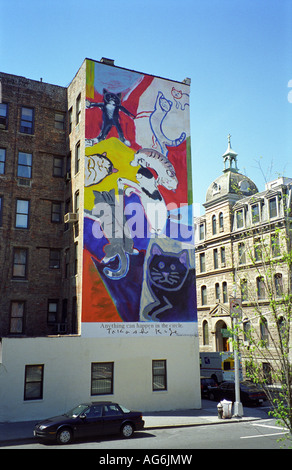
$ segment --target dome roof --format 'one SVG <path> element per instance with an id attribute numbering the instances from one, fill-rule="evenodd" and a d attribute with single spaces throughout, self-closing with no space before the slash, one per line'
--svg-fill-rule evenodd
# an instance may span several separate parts
<path id="1" fill-rule="evenodd" d="M 258 189 L 254 182 L 246 176 L 239 173 L 237 166 L 237 154 L 232 150 L 230 142 L 230 134 L 228 137 L 228 148 L 222 157 L 224 161 L 224 167 L 223 174 L 213 181 L 209 187 L 206 194 L 206 202 L 204 205 L 208 206 L 214 202 L 217 202 L 222 199 L 228 199 L 235 202 L 239 199 L 250 196 L 258 192 Z"/>

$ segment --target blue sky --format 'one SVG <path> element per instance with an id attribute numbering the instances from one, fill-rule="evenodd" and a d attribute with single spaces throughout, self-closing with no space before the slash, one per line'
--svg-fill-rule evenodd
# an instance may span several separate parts
<path id="1" fill-rule="evenodd" d="M 238 164 L 240 171 L 254 180 L 260 190 L 264 189 L 265 179 L 270 180 L 283 175 L 292 178 L 292 81 L 292 43 L 292 0 L 186 0 L 182 2 L 170 0 L 0 0 L 0 71 L 38 80 L 42 77 L 45 82 L 67 86 L 86 57 L 98 60 L 103 56 L 115 59 L 115 65 L 179 81 L 191 77 L 191 123 L 194 201 L 199 204 L 204 203 L 207 189 L 213 180 L 222 173 L 223 166 L 222 155 L 227 147 L 227 134 L 231 134 L 232 147 L 238 154 Z"/>

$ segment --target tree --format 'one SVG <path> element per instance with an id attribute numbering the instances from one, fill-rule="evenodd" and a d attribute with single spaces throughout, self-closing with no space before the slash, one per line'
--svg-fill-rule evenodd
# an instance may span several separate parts
<path id="1" fill-rule="evenodd" d="M 232 331 L 239 342 L 233 346 L 239 348 L 247 378 L 263 386 L 269 400 L 273 407 L 271 414 L 292 433 L 292 358 L 290 333 L 291 329 L 292 301 L 291 283 L 292 279 L 292 249 L 289 217 L 285 217 L 280 221 L 273 223 L 269 222 L 257 226 L 244 232 L 238 245 L 238 252 L 234 264 L 234 277 L 235 293 L 240 290 L 243 308 L 243 313 L 241 321 L 235 323 Z"/>

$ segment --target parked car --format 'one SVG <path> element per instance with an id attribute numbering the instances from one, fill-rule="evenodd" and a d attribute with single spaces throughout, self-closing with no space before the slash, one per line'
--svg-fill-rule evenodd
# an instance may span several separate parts
<path id="1" fill-rule="evenodd" d="M 50 418 L 37 423 L 34 429 L 34 437 L 44 440 L 55 440 L 60 444 L 68 444 L 75 438 L 80 438 L 121 433 L 124 438 L 130 438 L 136 430 L 143 430 L 144 424 L 141 412 L 131 411 L 116 403 L 105 401 L 101 402 L 84 403 L 77 406 L 63 415 Z"/>
<path id="2" fill-rule="evenodd" d="M 251 404 L 259 405 L 263 403 L 267 398 L 265 393 L 263 389 L 259 386 L 255 384 L 250 381 L 241 381 L 240 384 L 240 401 L 245 405 L 253 405 Z M 235 382 L 231 381 L 225 381 L 220 384 L 218 388 L 214 390 L 214 399 L 220 401 L 224 399 L 235 402 Z"/>
<path id="3" fill-rule="evenodd" d="M 218 385 L 216 381 L 211 377 L 201 377 L 201 396 L 213 400 L 214 398 L 214 394 L 213 389 L 217 389 L 218 387 Z"/>

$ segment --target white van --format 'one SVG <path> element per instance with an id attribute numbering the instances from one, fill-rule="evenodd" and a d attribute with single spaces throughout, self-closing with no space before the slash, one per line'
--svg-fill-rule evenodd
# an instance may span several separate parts
<path id="1" fill-rule="evenodd" d="M 234 356 L 232 352 L 200 352 L 200 375 L 207 377 L 212 377 L 218 384 L 224 381 L 229 380 L 235 380 L 234 367 Z M 239 377 L 242 381 L 242 368 L 241 361 L 239 361 Z"/>

